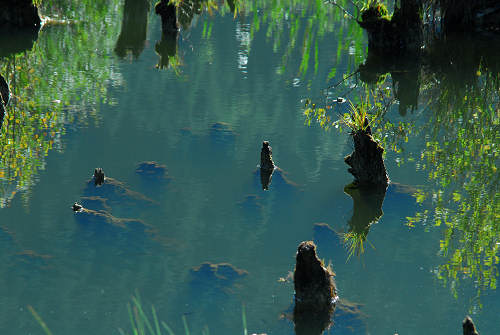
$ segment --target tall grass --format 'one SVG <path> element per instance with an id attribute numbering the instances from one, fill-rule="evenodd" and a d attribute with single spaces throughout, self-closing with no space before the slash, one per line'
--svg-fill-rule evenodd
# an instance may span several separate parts
<path id="1" fill-rule="evenodd" d="M 151 316 L 148 316 L 144 310 L 139 294 L 137 292 L 132 298 L 132 302 L 127 305 L 128 312 L 131 329 L 130 331 L 125 331 L 121 328 L 117 329 L 121 335 L 175 335 L 174 331 L 163 321 L 159 321 L 155 307 L 151 305 Z M 53 335 L 49 328 L 32 306 L 27 307 L 35 319 L 44 331 L 46 335 Z M 248 335 L 245 308 L 243 304 L 242 311 L 243 335 Z M 190 332 L 185 314 L 182 319 L 184 327 L 184 335 L 190 335 Z M 209 331 L 206 326 L 201 332 L 202 335 L 209 335 Z"/>

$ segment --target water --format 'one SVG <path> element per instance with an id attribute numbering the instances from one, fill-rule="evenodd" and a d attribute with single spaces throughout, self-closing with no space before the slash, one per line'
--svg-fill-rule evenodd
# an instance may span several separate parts
<path id="1" fill-rule="evenodd" d="M 161 40 L 161 22 L 152 12 L 146 13 L 149 22 L 142 52 L 121 58 L 113 51 L 121 28 L 121 4 L 112 2 L 117 11 L 106 13 L 107 34 L 83 36 L 70 27 L 52 27 L 41 32 L 33 52 L 49 54 L 41 71 L 64 71 L 41 81 L 55 83 L 41 87 L 40 110 L 45 114 L 57 100 L 71 99 L 71 107 L 60 112 L 68 119 L 47 138 L 54 143 L 46 152 L 36 156 L 36 165 L 24 164 L 23 175 L 10 182 L 6 165 L 2 170 L 5 207 L 0 210 L 1 281 L 0 328 L 6 334 L 43 334 L 26 307 L 32 305 L 55 334 L 118 334 L 118 328 L 129 329 L 127 304 L 137 291 L 148 313 L 151 303 L 176 333 L 183 333 L 183 315 L 193 334 L 207 327 L 212 332 L 232 334 L 243 331 L 242 310 L 244 306 L 249 333 L 293 334 L 292 309 L 294 283 L 278 281 L 293 271 L 296 248 L 302 240 L 315 240 L 321 258 L 332 263 L 341 299 L 359 307 L 359 314 L 336 310 L 331 334 L 451 334 L 460 332 L 462 317 L 471 312 L 480 331 L 492 333 L 500 329 L 496 315 L 500 306 L 496 289 L 482 289 L 479 307 L 474 279 L 458 273 L 456 292 L 436 275 L 438 266 L 446 262 L 439 248 L 445 229 L 417 223 L 414 228 L 407 227 L 407 217 L 435 208 L 429 200 L 418 205 L 412 195 L 417 188 L 434 189 L 426 170 L 413 160 L 399 166 L 396 161 L 418 156 L 431 132 L 412 135 L 402 154 L 387 149 L 386 166 L 394 185 L 390 185 L 382 205 L 383 215 L 369 227 L 364 254 L 350 256 L 340 234 L 373 220 L 371 216 L 353 212 L 353 201 L 343 190 L 352 180 L 342 159 L 353 150 L 347 132 L 325 131 L 318 125 L 306 126 L 302 98 L 318 98 L 323 89 L 352 71 L 364 58 L 364 44 L 345 31 L 356 25 L 335 22 L 338 31 L 317 33 L 318 52 L 305 72 L 301 70 L 301 47 L 290 48 L 290 41 L 265 35 L 271 25 L 263 19 L 257 32 L 251 17 L 233 19 L 233 14 L 195 17 L 190 29 L 182 31 L 177 44 L 177 57 L 170 59 L 168 70 L 154 68 L 160 60 L 154 45 Z M 105 204 L 82 199 L 87 196 L 109 196 L 86 186 L 95 167 L 144 196 L 120 193 Z M 258 168 L 262 140 L 272 143 L 274 162 L 283 170 L 275 173 L 268 192 L 262 190 Z M 114 216 L 136 221 L 87 221 L 70 210 L 75 200 L 94 210 L 105 209 Z M 146 177 L 135 172 L 140 162 L 155 161 L 166 166 L 168 178 Z M 430 117 L 420 110 L 406 117 L 399 116 L 395 105 L 386 118 L 423 124 Z M 54 41 L 64 41 L 69 49 L 79 47 L 79 62 L 64 56 L 64 49 Z M 231 264 L 233 268 L 221 265 L 215 273 L 203 262 Z M 60 61 L 79 68 L 65 73 Z M 378 213 L 377 206 L 369 202 L 361 209 L 371 208 Z M 65 93 L 50 91 L 55 84 Z M 337 75 L 327 79 L 334 65 Z M 24 180 L 28 170 L 34 173 Z"/>

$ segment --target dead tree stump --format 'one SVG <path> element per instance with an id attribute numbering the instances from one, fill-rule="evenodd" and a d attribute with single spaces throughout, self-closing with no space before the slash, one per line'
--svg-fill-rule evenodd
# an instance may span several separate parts
<path id="1" fill-rule="evenodd" d="M 383 154 L 384 150 L 372 137 L 370 127 L 364 130 L 357 130 L 352 133 L 354 144 L 354 152 L 344 158 L 344 162 L 350 166 L 348 170 L 355 178 L 354 184 L 357 186 L 366 186 L 387 187 L 389 180 L 383 160 Z"/>
<path id="2" fill-rule="evenodd" d="M 268 141 L 263 141 L 263 145 L 261 151 L 261 157 L 260 170 L 261 182 L 263 190 L 268 190 L 269 186 L 271 182 L 273 172 L 275 168 L 274 163 L 272 159 L 272 147 L 270 146 Z"/>
<path id="3" fill-rule="evenodd" d="M 467 317 L 463 320 L 462 326 L 463 324 L 463 335 L 479 335 L 472 320 L 469 316 L 465 316 Z"/>
<path id="4" fill-rule="evenodd" d="M 316 256 L 316 245 L 311 241 L 304 241 L 298 247 L 296 258 L 296 265 L 294 274 L 295 301 L 297 306 L 303 306 L 307 309 L 319 309 L 330 308 L 335 300 L 337 293 L 336 287 L 333 278 L 334 274 L 331 270 L 324 266 L 323 262 Z"/>

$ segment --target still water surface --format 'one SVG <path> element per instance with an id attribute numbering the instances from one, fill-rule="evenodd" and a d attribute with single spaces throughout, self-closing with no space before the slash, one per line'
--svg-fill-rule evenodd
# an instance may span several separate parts
<path id="1" fill-rule="evenodd" d="M 252 19 L 204 14 L 179 35 L 176 64 L 162 71 L 154 66 L 160 61 L 154 45 L 161 40 L 161 21 L 150 12 L 143 52 L 119 58 L 114 50 L 121 24 L 119 15 L 109 14 L 112 31 L 95 53 L 106 61 L 92 64 L 91 72 L 107 72 L 105 99 L 97 104 L 84 104 L 60 133 L 60 143 L 43 158 L 43 166 L 33 177 L 33 185 L 10 196 L 0 214 L 0 272 L 0 332 L 7 334 L 43 334 L 26 307 L 32 305 L 55 334 L 118 334 L 118 328 L 130 329 L 126 305 L 137 290 L 147 310 L 152 303 L 162 318 L 178 333 L 183 333 L 183 314 L 193 334 L 207 327 L 213 333 L 234 334 L 242 332 L 242 307 L 246 316 L 248 331 L 253 333 L 294 334 L 294 327 L 289 315 L 293 300 L 293 283 L 278 281 L 293 270 L 296 247 L 302 240 L 315 240 L 320 257 L 333 266 L 341 299 L 360 308 L 354 315 L 338 310 L 330 334 L 460 334 L 462 317 L 471 312 L 479 330 L 492 334 L 500 330 L 498 316 L 500 301 L 497 290 L 482 291 L 480 309 L 475 302 L 476 290 L 472 279 L 461 280 L 456 296 L 436 275 L 436 267 L 443 262 L 439 253 L 442 229 L 419 225 L 409 229 L 406 218 L 431 206 L 417 203 L 411 193 L 428 183 L 428 174 L 413 163 L 397 165 L 398 153 L 387 151 L 386 166 L 392 181 L 383 202 L 381 218 L 370 226 L 364 254 L 350 256 L 339 233 L 349 230 L 350 225 L 365 224 L 373 219 L 362 211 L 354 214 L 353 201 L 343 190 L 353 180 L 342 158 L 353 150 L 347 132 L 325 131 L 318 125 L 305 126 L 302 99 L 319 96 L 322 90 L 365 59 L 365 39 L 356 52 L 350 34 L 341 29 L 320 36 L 317 59 L 304 74 L 300 74 L 301 47 L 293 49 L 285 62 L 284 56 L 291 46 L 285 38 L 278 46 L 264 24 L 258 31 L 252 30 Z M 75 200 L 97 211 L 103 203 L 91 203 L 83 197 L 97 195 L 93 187 L 86 188 L 94 168 L 102 166 L 107 176 L 119 180 L 148 199 L 122 195 L 102 206 L 115 217 L 137 220 L 128 230 L 83 220 L 69 209 Z M 274 161 L 282 170 L 274 175 L 268 192 L 262 190 L 258 168 L 262 140 L 270 140 Z M 43 31 L 34 47 L 43 54 L 42 42 L 46 40 L 64 40 L 70 45 L 83 37 L 68 27 L 51 27 Z M 168 178 L 148 177 L 135 172 L 143 161 L 155 161 L 166 166 Z M 411 138 L 405 150 L 418 152 L 424 143 L 424 135 Z M 203 263 L 230 263 L 235 269 L 219 266 L 219 273 L 211 273 Z M 43 66 L 56 68 L 60 57 L 45 58 Z M 404 120 L 393 107 L 387 116 L 391 120 Z M 57 46 L 46 44 L 47 52 L 57 55 Z M 336 66 L 336 76 L 328 80 L 331 67 Z M 416 111 L 412 119 L 426 118 Z M 90 55 L 96 51 L 83 48 Z"/>

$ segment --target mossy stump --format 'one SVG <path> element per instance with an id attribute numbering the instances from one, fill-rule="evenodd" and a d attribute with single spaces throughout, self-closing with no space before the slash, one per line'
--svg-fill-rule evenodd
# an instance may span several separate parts
<path id="1" fill-rule="evenodd" d="M 370 128 L 369 127 L 364 130 L 360 129 L 353 132 L 352 135 L 354 143 L 354 152 L 345 157 L 344 161 L 351 167 L 347 170 L 355 177 L 354 186 L 365 186 L 386 188 L 388 184 L 389 180 L 383 160 L 383 155 L 384 149 L 372 137 Z"/>
<path id="2" fill-rule="evenodd" d="M 161 17 L 162 23 L 162 32 L 165 34 L 176 34 L 178 31 L 178 24 L 176 10 L 176 6 L 168 0 L 162 0 L 157 2 L 155 6 L 155 13 Z"/>

